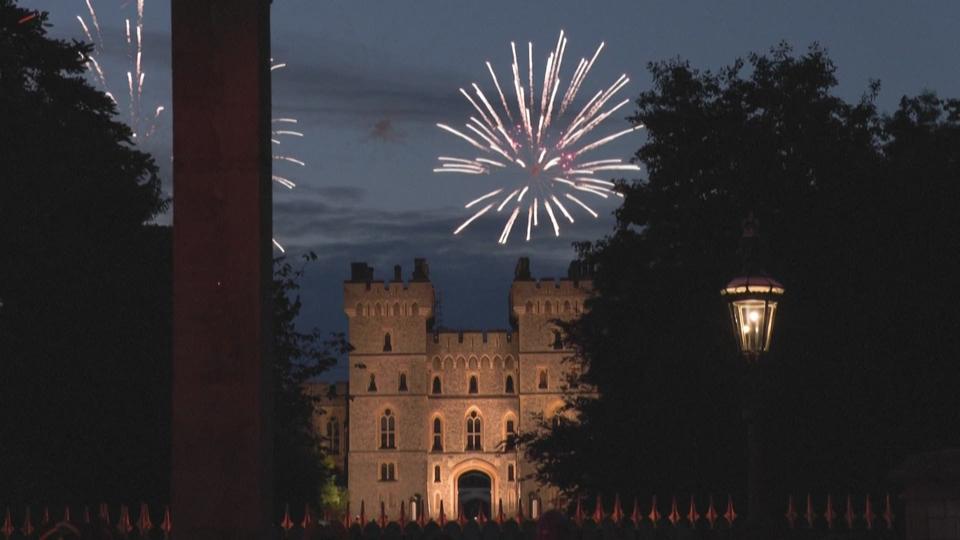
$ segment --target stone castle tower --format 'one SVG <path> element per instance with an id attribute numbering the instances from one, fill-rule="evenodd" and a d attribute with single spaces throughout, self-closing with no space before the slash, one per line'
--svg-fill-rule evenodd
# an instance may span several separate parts
<path id="1" fill-rule="evenodd" d="M 338 461 L 346 471 L 352 512 L 356 515 L 363 500 L 369 517 L 378 512 L 382 501 L 388 514 L 397 515 L 401 501 L 406 501 L 408 518 L 415 512 L 437 517 L 442 506 L 447 517 L 455 517 L 461 508 L 469 517 L 482 510 L 489 518 L 502 501 L 504 513 L 515 513 L 519 499 L 526 511 L 554 495 L 551 489 L 532 480 L 533 467 L 507 442 L 510 435 L 537 429 L 537 418 L 554 418 L 567 393 L 564 358 L 572 353 L 562 343 L 555 321 L 577 318 L 591 289 L 591 282 L 572 270 L 567 280 L 533 280 L 528 259 L 521 258 L 509 294 L 511 329 L 480 331 L 452 331 L 434 327 L 435 295 L 426 261 L 417 258 L 411 280 L 404 282 L 398 265 L 390 282 L 373 280 L 373 269 L 363 263 L 352 263 L 351 279 L 344 283 L 344 309 L 349 321 L 349 340 L 354 348 L 349 357 L 349 387 L 326 385 L 324 406 L 330 419 L 320 419 L 318 427 L 329 442 L 335 430 Z"/>

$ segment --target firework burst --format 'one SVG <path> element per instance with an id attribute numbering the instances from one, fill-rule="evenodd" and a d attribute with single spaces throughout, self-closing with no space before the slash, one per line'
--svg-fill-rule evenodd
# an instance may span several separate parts
<path id="1" fill-rule="evenodd" d="M 523 77 L 515 43 L 511 41 L 512 61 L 512 86 L 515 102 L 511 105 L 490 62 L 485 62 L 500 104 L 498 108 L 475 82 L 471 85 L 473 92 L 460 88 L 460 92 L 476 112 L 460 130 L 442 123 L 436 126 L 468 143 L 480 154 L 474 158 L 440 156 L 434 172 L 474 175 L 509 174 L 514 183 L 484 194 L 466 204 L 465 208 L 481 207 L 452 232 L 457 235 L 487 212 L 505 213 L 506 222 L 499 239 L 499 244 L 506 244 L 518 219 L 526 222 L 526 241 L 530 240 L 534 231 L 547 217 L 556 236 L 560 234 L 561 219 L 575 223 L 573 211 L 581 210 L 595 218 L 599 216 L 583 199 L 590 197 L 622 196 L 611 181 L 599 177 L 610 171 L 637 171 L 639 167 L 619 159 L 583 160 L 586 155 L 619 138 L 644 127 L 639 125 L 594 139 L 587 137 L 609 117 L 628 103 L 629 98 L 608 106 L 613 98 L 630 80 L 625 74 L 604 90 L 599 90 L 576 113 L 572 107 L 584 81 L 605 45 L 600 44 L 590 59 L 581 58 L 565 90 L 558 95 L 561 84 L 561 70 L 567 39 L 561 30 L 556 46 L 547 58 L 538 97 L 535 82 L 532 43 L 528 43 L 526 73 Z M 563 128 L 554 127 L 562 121 L 566 122 Z"/>

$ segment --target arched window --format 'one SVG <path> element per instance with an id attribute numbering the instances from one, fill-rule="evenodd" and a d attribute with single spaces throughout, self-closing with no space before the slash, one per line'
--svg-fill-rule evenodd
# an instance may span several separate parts
<path id="1" fill-rule="evenodd" d="M 562 336 L 559 330 L 553 330 L 554 338 L 553 345 L 553 349 L 558 350 L 563 348 Z"/>
<path id="2" fill-rule="evenodd" d="M 468 392 L 471 394 L 478 394 L 478 382 L 476 376 L 471 376 L 469 380 L 469 387 Z"/>
<path id="3" fill-rule="evenodd" d="M 432 394 L 442 394 L 442 389 L 441 380 L 439 376 L 434 376 L 432 383 Z"/>
<path id="4" fill-rule="evenodd" d="M 508 451 L 514 450 L 516 441 L 516 432 L 515 423 L 513 419 L 508 419 L 505 423 L 505 449 Z"/>
<path id="5" fill-rule="evenodd" d="M 435 465 L 434 470 L 434 482 L 437 483 L 441 482 L 441 470 L 439 465 Z"/>
<path id="6" fill-rule="evenodd" d="M 553 313 L 551 301 L 546 301 L 545 304 L 545 313 L 547 314 L 551 314 Z"/>
<path id="7" fill-rule="evenodd" d="M 433 419 L 433 438 L 432 451 L 439 452 L 443 450 L 442 435 L 442 424 L 441 419 L 438 417 Z"/>
<path id="8" fill-rule="evenodd" d="M 548 389 L 548 383 L 547 374 L 546 370 L 542 370 L 539 372 L 538 385 L 538 389 Z"/>
<path id="9" fill-rule="evenodd" d="M 331 453 L 335 455 L 340 455 L 340 428 L 336 417 L 332 417 L 327 421 L 326 434 L 328 442 L 328 446 Z"/>
<path id="10" fill-rule="evenodd" d="M 400 373 L 399 376 L 399 386 L 398 390 L 401 392 L 405 392 L 408 391 L 406 374 L 404 373 Z"/>
<path id="11" fill-rule="evenodd" d="M 512 482 L 516 481 L 515 480 L 515 468 L 513 464 L 509 464 L 511 465 L 508 465 L 507 476 L 507 481 Z"/>
<path id="12" fill-rule="evenodd" d="M 380 449 L 396 449 L 396 420 L 395 416 L 390 409 L 386 409 L 380 420 Z"/>
<path id="13" fill-rule="evenodd" d="M 395 316 L 399 316 L 400 314 L 400 305 L 399 303 L 395 303 L 393 307 L 393 315 Z"/>
<path id="14" fill-rule="evenodd" d="M 383 350 L 385 352 L 391 352 L 392 350 L 392 342 L 390 333 L 386 333 L 384 337 L 384 341 Z"/>
<path id="15" fill-rule="evenodd" d="M 374 374 L 370 374 L 370 378 L 368 388 L 368 392 L 375 392 L 377 391 L 377 387 L 376 383 L 375 376 Z"/>
<path id="16" fill-rule="evenodd" d="M 511 394 L 515 392 L 514 385 L 513 377 L 511 375 L 507 375 L 505 381 L 505 393 Z"/>
<path id="17" fill-rule="evenodd" d="M 481 418 L 475 410 L 469 414 L 466 423 L 467 438 L 466 451 L 482 451 L 482 427 Z"/>

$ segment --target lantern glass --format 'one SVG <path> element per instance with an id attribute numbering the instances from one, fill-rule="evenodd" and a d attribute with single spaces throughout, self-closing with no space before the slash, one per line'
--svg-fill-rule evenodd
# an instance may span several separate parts
<path id="1" fill-rule="evenodd" d="M 755 359 L 770 349 L 778 301 L 784 292 L 783 286 L 771 278 L 753 276 L 738 278 L 731 281 L 721 292 L 729 306 L 732 327 L 740 352 L 749 359 Z"/>

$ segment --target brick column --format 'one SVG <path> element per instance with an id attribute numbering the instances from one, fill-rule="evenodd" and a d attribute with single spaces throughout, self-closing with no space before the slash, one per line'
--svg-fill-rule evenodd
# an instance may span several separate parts
<path id="1" fill-rule="evenodd" d="M 172 23 L 174 198 L 174 312 L 172 450 L 172 514 L 175 538 L 197 540 L 216 538 L 258 539 L 275 537 L 272 515 L 272 458 L 270 345 L 271 341 L 271 184 L 269 44 L 269 0 L 172 0 Z"/>

